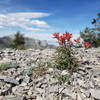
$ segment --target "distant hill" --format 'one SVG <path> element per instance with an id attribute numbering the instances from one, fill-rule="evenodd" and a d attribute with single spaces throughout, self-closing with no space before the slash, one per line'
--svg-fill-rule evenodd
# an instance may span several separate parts
<path id="1" fill-rule="evenodd" d="M 55 46 L 53 45 L 49 45 L 47 41 L 45 40 L 32 39 L 32 38 L 25 37 L 25 47 L 28 48 L 40 49 L 51 48 L 55 48 Z M 11 43 L 13 42 L 11 41 L 15 38 L 14 35 L 9 35 L 11 36 L 7 36 L 0 38 L 0 49 L 9 48 Z"/>

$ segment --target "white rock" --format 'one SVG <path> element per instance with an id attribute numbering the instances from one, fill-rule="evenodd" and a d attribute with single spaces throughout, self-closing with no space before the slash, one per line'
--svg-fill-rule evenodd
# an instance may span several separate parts
<path id="1" fill-rule="evenodd" d="M 26 86 L 28 84 L 24 82 L 20 85 L 22 86 Z"/>
<path id="2" fill-rule="evenodd" d="M 39 96 L 37 96 L 36 100 L 43 100 L 45 99 Z"/>
<path id="3" fill-rule="evenodd" d="M 61 73 L 61 75 L 68 75 L 69 74 L 67 70 L 63 70 Z"/>
<path id="4" fill-rule="evenodd" d="M 100 98 L 100 89 L 91 89 L 89 90 L 92 96 L 93 98 L 94 96 L 94 98 L 99 100 Z"/>
<path id="5" fill-rule="evenodd" d="M 54 71 L 54 69 L 53 68 L 49 68 L 47 71 L 47 73 L 53 73 Z"/>
<path id="6" fill-rule="evenodd" d="M 77 100 L 82 100 L 81 96 L 80 95 L 79 93 L 77 96 Z"/>

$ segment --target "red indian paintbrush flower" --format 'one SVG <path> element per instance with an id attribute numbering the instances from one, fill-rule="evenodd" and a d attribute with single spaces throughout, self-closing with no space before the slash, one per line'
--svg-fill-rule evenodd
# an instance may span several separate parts
<path id="1" fill-rule="evenodd" d="M 55 38 L 59 38 L 59 33 L 53 33 L 53 35 Z"/>
<path id="2" fill-rule="evenodd" d="M 63 37 L 64 35 L 65 39 L 70 40 L 68 39 L 72 38 L 72 34 L 68 32 L 67 32 L 65 33 L 64 33 Z"/>
<path id="3" fill-rule="evenodd" d="M 83 42 L 83 46 L 86 48 L 90 48 L 91 46 L 89 42 Z"/>
<path id="4" fill-rule="evenodd" d="M 63 36 L 59 36 L 58 40 L 61 44 L 65 44 L 65 40 L 66 40 L 64 36 L 62 35 Z"/>
<path id="5" fill-rule="evenodd" d="M 81 39 L 80 37 L 78 38 L 75 40 L 73 40 L 77 43 L 80 43 Z"/>

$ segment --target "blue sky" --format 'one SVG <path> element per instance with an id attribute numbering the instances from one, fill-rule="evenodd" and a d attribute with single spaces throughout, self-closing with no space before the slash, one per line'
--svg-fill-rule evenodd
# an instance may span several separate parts
<path id="1" fill-rule="evenodd" d="M 76 38 L 79 34 L 80 30 L 82 30 L 86 27 L 93 27 L 93 25 L 91 25 L 91 22 L 92 18 L 95 18 L 97 13 L 100 12 L 100 0 L 0 0 L 0 37 L 13 34 L 19 31 L 24 34 L 24 35 L 29 37 L 43 40 L 47 40 L 51 43 L 52 43 L 56 42 L 52 39 L 52 33 L 56 32 L 60 32 L 62 33 L 66 31 L 68 31 L 74 34 L 74 35 Z"/>

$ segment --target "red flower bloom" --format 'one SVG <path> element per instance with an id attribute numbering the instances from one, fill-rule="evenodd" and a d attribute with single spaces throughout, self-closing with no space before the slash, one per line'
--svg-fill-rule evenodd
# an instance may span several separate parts
<path id="1" fill-rule="evenodd" d="M 72 34 L 68 32 L 67 32 L 65 33 L 64 33 L 63 37 L 64 35 L 65 39 L 70 40 L 68 39 L 72 38 Z"/>
<path id="2" fill-rule="evenodd" d="M 59 33 L 55 33 L 52 35 L 56 38 L 59 38 Z"/>
<path id="3" fill-rule="evenodd" d="M 58 39 L 61 44 L 65 44 L 65 40 L 66 40 L 64 36 L 59 36 L 59 38 Z"/>
<path id="4" fill-rule="evenodd" d="M 91 46 L 89 42 L 83 42 L 83 46 L 86 48 L 90 48 Z"/>
<path id="5" fill-rule="evenodd" d="M 75 40 L 73 40 L 77 43 L 80 43 L 81 39 L 80 37 L 78 38 Z"/>

